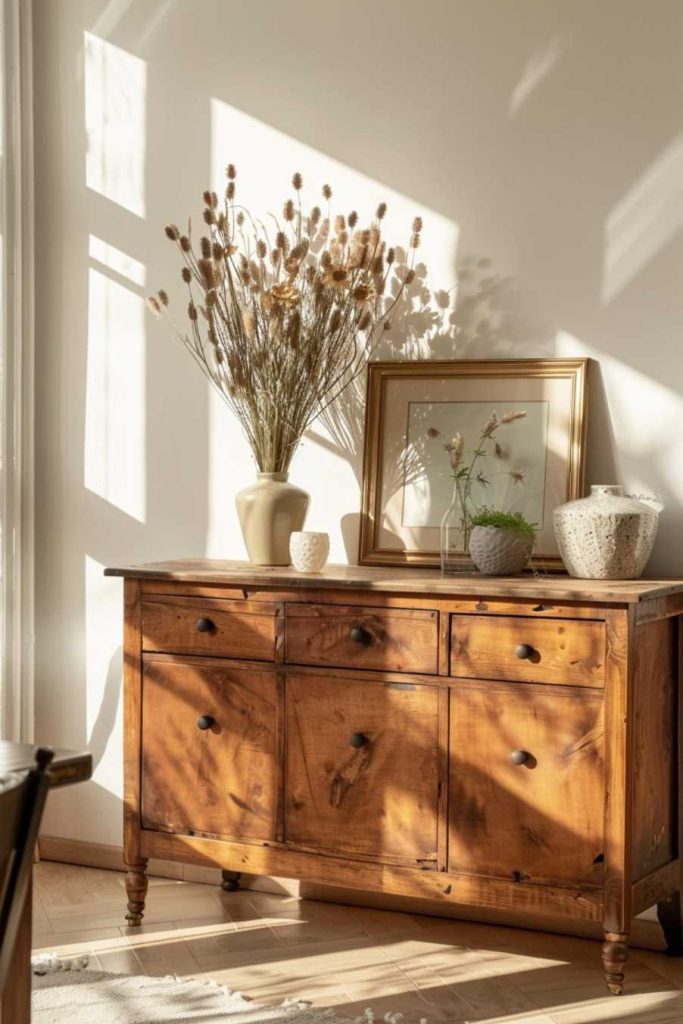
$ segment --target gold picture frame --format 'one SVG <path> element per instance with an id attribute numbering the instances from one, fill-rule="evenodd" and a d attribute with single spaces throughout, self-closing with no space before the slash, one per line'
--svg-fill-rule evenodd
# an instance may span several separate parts
<path id="1" fill-rule="evenodd" d="M 537 532 L 540 548 L 534 551 L 533 565 L 542 570 L 561 571 L 563 566 L 552 535 L 552 507 L 584 495 L 588 359 L 564 359 L 474 360 L 395 362 L 376 362 L 368 365 L 359 552 L 360 565 L 434 567 L 440 566 L 439 530 L 435 525 L 436 507 L 426 516 L 405 522 L 405 508 L 416 505 L 414 494 L 417 480 L 421 496 L 436 482 L 443 491 L 442 473 L 450 477 L 442 432 L 433 429 L 427 432 L 440 440 L 420 455 L 419 466 L 408 483 L 405 467 L 413 441 L 410 436 L 412 408 L 434 410 L 439 418 L 464 416 L 466 409 L 484 415 L 496 409 L 503 414 L 510 403 L 540 408 L 535 438 L 539 451 L 534 492 L 530 497 L 541 510 L 541 527 Z M 540 440 L 545 443 L 541 458 Z"/>

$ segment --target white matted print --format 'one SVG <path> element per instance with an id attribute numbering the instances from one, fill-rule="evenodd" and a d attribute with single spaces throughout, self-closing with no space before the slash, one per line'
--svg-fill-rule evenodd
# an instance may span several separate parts
<path id="1" fill-rule="evenodd" d="M 464 463 L 468 462 L 479 443 L 483 426 L 492 414 L 522 413 L 526 415 L 500 427 L 480 462 L 486 483 L 474 483 L 472 494 L 473 503 L 522 514 L 536 525 L 535 559 L 549 568 L 561 567 L 553 535 L 552 512 L 556 506 L 582 493 L 586 360 L 513 361 L 468 361 L 370 364 L 369 370 L 360 561 L 364 564 L 439 564 L 440 522 L 451 500 L 453 483 L 446 444 L 458 433 L 464 438 Z"/>

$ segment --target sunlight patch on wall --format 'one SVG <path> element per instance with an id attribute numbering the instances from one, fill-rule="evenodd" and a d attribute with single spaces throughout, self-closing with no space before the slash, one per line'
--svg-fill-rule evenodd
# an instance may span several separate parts
<path id="1" fill-rule="evenodd" d="M 145 265 L 117 248 L 94 235 L 89 236 L 89 257 L 137 286 L 144 287 L 146 280 L 146 269 Z"/>
<path id="2" fill-rule="evenodd" d="M 86 184 L 90 188 L 140 217 L 145 217 L 146 78 L 146 62 L 87 31 L 84 35 L 85 76 Z"/>
<path id="3" fill-rule="evenodd" d="M 609 304 L 683 227 L 683 135 L 679 135 L 657 158 L 639 179 L 611 210 L 605 221 L 603 274 L 601 297 L 604 305 Z"/>
<path id="4" fill-rule="evenodd" d="M 145 333 L 145 307 L 142 297 L 92 267 L 89 272 L 89 297 L 84 472 L 84 483 L 87 488 L 140 522 L 145 522 L 146 510 Z"/>
<path id="5" fill-rule="evenodd" d="M 557 36 L 533 53 L 524 66 L 519 80 L 512 91 L 509 104 L 509 112 L 511 117 L 515 117 L 532 94 L 540 84 L 551 72 L 558 62 L 566 48 L 566 41 L 561 37 Z"/>
<path id="6" fill-rule="evenodd" d="M 448 289 L 455 285 L 455 264 L 459 229 L 456 223 L 413 199 L 312 148 L 214 97 L 211 101 L 211 185 L 221 196 L 225 187 L 225 167 L 230 161 L 237 166 L 237 199 L 248 207 L 252 214 L 263 219 L 272 235 L 273 220 L 267 216 L 270 211 L 280 217 L 284 199 L 295 196 L 290 182 L 293 172 L 299 171 L 305 180 L 301 198 L 306 211 L 316 204 L 325 205 L 321 195 L 322 184 L 329 183 L 333 190 L 332 208 L 335 213 L 357 210 L 363 227 L 368 223 L 380 201 L 389 203 L 383 234 L 393 243 L 407 246 L 414 216 L 421 215 L 425 224 L 418 256 L 428 265 L 432 287 Z"/>
<path id="7" fill-rule="evenodd" d="M 122 668 L 120 618 L 122 591 L 120 581 L 104 577 L 104 564 L 86 554 L 84 569 L 85 610 L 86 732 L 83 742 L 92 753 L 95 766 L 93 778 L 102 787 L 116 794 L 121 794 L 121 769 L 120 765 Z M 111 758 L 105 757 L 108 747 L 111 751 Z"/>
<path id="8" fill-rule="evenodd" d="M 593 422 L 593 443 L 603 449 L 614 441 L 615 453 L 621 471 L 619 480 L 587 480 L 587 483 L 623 483 L 628 492 L 658 496 L 663 485 L 683 504 L 683 477 L 671 468 L 683 465 L 683 432 L 679 426 L 683 421 L 683 395 L 604 352 L 592 348 L 567 332 L 560 331 L 556 337 L 556 357 L 586 357 L 594 359 L 599 366 L 608 405 L 607 421 L 601 423 L 601 435 L 595 435 L 597 412 L 603 420 L 604 409 L 589 411 L 589 423 Z M 607 434 L 610 428 L 614 438 Z"/>

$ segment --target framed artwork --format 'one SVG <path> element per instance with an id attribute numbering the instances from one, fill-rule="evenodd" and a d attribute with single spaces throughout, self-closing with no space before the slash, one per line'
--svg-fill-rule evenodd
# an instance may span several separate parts
<path id="1" fill-rule="evenodd" d="M 477 447 L 483 427 L 493 414 L 510 422 L 497 433 L 493 456 L 489 453 L 484 482 L 472 485 L 472 502 L 504 511 L 520 512 L 537 527 L 533 561 L 536 567 L 559 571 L 563 568 L 553 534 L 552 513 L 556 506 L 583 495 L 585 438 L 587 414 L 587 359 L 518 360 L 385 362 L 371 363 L 368 370 L 359 562 L 364 565 L 436 566 L 440 564 L 440 523 L 452 499 L 453 475 L 446 446 L 459 434 L 464 440 L 465 458 Z"/>

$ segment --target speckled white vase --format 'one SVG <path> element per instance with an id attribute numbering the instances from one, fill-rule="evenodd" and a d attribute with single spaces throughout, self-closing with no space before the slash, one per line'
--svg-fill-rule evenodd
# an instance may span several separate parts
<path id="1" fill-rule="evenodd" d="M 292 564 L 297 571 L 308 573 L 320 573 L 325 566 L 329 553 L 329 534 L 321 532 L 300 531 L 292 533 L 290 540 L 290 552 Z"/>
<path id="2" fill-rule="evenodd" d="M 564 504 L 554 510 L 554 531 L 562 559 L 569 574 L 574 577 L 588 579 L 634 579 L 640 577 L 651 554 L 658 526 L 658 511 L 644 502 L 624 495 L 621 485 L 593 485 L 589 497 Z"/>
<path id="3" fill-rule="evenodd" d="M 535 539 L 518 531 L 494 526 L 474 526 L 470 537 L 469 552 L 476 567 L 482 574 L 507 576 L 519 574 L 527 567 Z"/>

